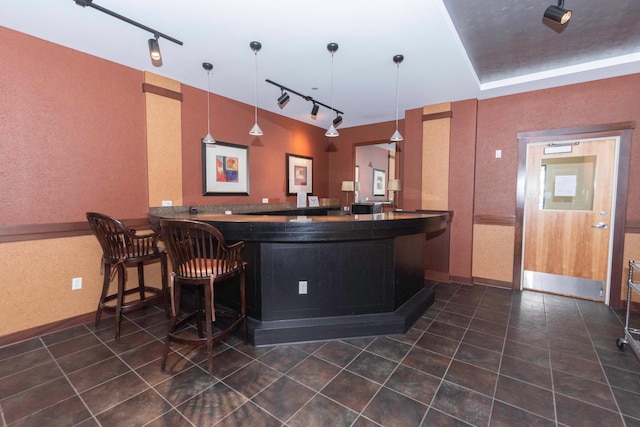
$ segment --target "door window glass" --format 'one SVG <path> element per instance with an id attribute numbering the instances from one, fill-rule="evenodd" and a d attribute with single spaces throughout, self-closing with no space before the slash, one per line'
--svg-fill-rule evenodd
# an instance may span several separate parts
<path id="1" fill-rule="evenodd" d="M 541 160 L 540 208 L 544 210 L 593 210 L 596 156 L 577 156 L 575 157 L 547 158 Z"/>

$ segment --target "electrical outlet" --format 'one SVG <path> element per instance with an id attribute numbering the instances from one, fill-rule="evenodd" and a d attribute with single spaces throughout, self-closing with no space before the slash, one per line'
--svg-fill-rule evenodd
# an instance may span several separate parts
<path id="1" fill-rule="evenodd" d="M 172 205 L 172 201 L 170 200 L 163 200 L 162 202 L 162 206 L 165 207 L 173 206 Z"/>
<path id="2" fill-rule="evenodd" d="M 299 294 L 307 294 L 307 281 L 299 281 Z"/>
<path id="3" fill-rule="evenodd" d="M 269 202 L 269 199 L 267 198 L 263 198 L 262 201 L 263 204 L 265 204 Z"/>
<path id="4" fill-rule="evenodd" d="M 78 290 L 82 288 L 82 277 L 75 277 L 77 278 L 72 278 L 72 290 Z"/>

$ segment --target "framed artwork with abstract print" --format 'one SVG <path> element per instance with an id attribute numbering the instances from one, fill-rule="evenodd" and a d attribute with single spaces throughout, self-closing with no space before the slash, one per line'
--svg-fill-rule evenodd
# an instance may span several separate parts
<path id="1" fill-rule="evenodd" d="M 248 147 L 239 145 L 222 142 L 217 142 L 214 144 L 202 144 L 203 172 L 203 196 L 228 195 L 249 195 L 249 170 Z"/>
<path id="2" fill-rule="evenodd" d="M 302 156 L 286 153 L 286 176 L 287 196 L 295 195 L 298 193 L 303 193 L 312 194 L 313 172 L 313 158 L 311 157 Z"/>

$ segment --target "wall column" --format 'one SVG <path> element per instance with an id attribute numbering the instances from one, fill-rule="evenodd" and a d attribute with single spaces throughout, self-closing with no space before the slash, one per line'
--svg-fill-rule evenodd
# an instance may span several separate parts
<path id="1" fill-rule="evenodd" d="M 149 203 L 149 207 L 161 206 L 163 201 L 171 201 L 173 206 L 183 206 L 182 170 L 182 144 L 181 111 L 182 96 L 180 82 L 169 79 L 146 71 L 144 77 L 143 91 L 145 95 L 147 151 L 147 164 Z"/>

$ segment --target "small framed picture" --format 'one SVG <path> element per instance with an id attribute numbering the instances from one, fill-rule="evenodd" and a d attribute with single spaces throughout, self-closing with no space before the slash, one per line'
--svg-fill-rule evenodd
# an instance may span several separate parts
<path id="1" fill-rule="evenodd" d="M 290 196 L 300 193 L 312 194 L 313 172 L 313 158 L 311 157 L 302 156 L 286 153 L 286 177 L 287 195 Z"/>

